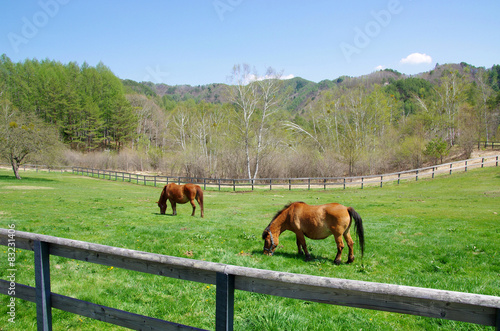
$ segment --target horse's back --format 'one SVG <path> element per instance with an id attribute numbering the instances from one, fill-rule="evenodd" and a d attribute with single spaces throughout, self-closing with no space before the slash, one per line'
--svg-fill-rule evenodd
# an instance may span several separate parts
<path id="1" fill-rule="evenodd" d="M 348 207 L 338 203 L 331 203 L 323 205 L 327 214 L 328 214 L 337 218 L 349 217 Z"/>
<path id="2" fill-rule="evenodd" d="M 297 209 L 298 213 L 300 210 L 301 227 L 306 233 L 309 238 L 314 239 L 322 239 L 331 234 L 339 234 L 344 232 L 350 224 L 350 216 L 347 207 L 344 206 L 338 203 L 328 203 L 330 204 L 316 205 L 311 205 L 303 204 Z"/>

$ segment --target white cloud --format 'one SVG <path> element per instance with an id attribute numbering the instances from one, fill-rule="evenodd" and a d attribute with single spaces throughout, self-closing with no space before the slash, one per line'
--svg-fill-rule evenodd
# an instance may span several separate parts
<path id="1" fill-rule="evenodd" d="M 432 63 L 432 59 L 430 55 L 419 53 L 413 53 L 407 56 L 407 57 L 400 60 L 400 63 L 405 64 L 410 64 L 412 65 L 426 63 Z"/>
<path id="2" fill-rule="evenodd" d="M 380 65 L 374 68 L 377 72 L 378 71 L 386 69 L 385 67 L 386 66 Z"/>

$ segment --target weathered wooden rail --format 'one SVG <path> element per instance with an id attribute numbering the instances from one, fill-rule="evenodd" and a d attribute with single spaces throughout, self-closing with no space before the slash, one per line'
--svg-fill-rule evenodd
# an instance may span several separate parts
<path id="1" fill-rule="evenodd" d="M 250 189 L 253 190 L 257 187 L 273 189 L 273 188 L 287 188 L 290 190 L 294 187 L 320 188 L 335 187 L 359 186 L 363 188 L 368 185 L 377 185 L 382 187 L 384 183 L 391 182 L 395 182 L 399 183 L 404 180 L 418 180 L 424 178 L 433 178 L 437 175 L 444 174 L 450 174 L 461 171 L 467 171 L 474 168 L 478 168 L 488 166 L 498 166 L 500 154 L 495 156 L 475 158 L 428 167 L 393 173 L 378 175 L 373 175 L 349 177 L 322 177 L 300 178 L 269 178 L 247 179 L 225 179 L 209 178 L 166 176 L 141 174 L 117 171 L 77 167 L 72 168 L 74 174 L 82 175 L 118 181 L 125 181 L 143 185 L 162 186 L 172 182 L 180 184 L 185 183 L 197 183 L 205 189 L 209 187 L 220 191 L 222 187 L 230 188 L 234 191 L 238 188 L 246 190 Z"/>
<path id="2" fill-rule="evenodd" d="M 234 290 L 240 290 L 316 302 L 407 314 L 460 321 L 496 327 L 500 331 L 500 297 L 431 289 L 297 274 L 249 268 L 150 253 L 37 234 L 18 231 L 14 229 L 0 229 L 0 244 L 19 249 L 34 250 L 36 288 L 0 279 L 0 293 L 8 295 L 9 288 L 15 288 L 15 298 L 36 302 L 38 330 L 52 330 L 51 307 L 76 314 L 137 330 L 196 330 L 196 328 L 145 316 L 143 316 L 53 293 L 50 289 L 49 257 L 52 255 L 168 277 L 216 285 L 216 330 L 233 330 Z"/>

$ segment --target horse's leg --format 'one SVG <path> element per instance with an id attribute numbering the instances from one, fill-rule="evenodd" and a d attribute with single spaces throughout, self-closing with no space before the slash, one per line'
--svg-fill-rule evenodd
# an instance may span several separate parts
<path id="1" fill-rule="evenodd" d="M 203 201 L 202 199 L 204 199 L 198 195 L 197 194 L 196 198 L 199 205 L 201 209 L 201 218 L 205 217 L 204 216 L 204 212 Z"/>
<path id="2" fill-rule="evenodd" d="M 298 250 L 298 254 L 300 255 L 304 254 L 302 248 L 301 244 L 297 236 L 296 241 L 296 242 Z"/>
<path id="3" fill-rule="evenodd" d="M 299 251 L 299 255 L 300 253 L 300 247 L 302 247 L 305 253 L 305 261 L 307 261 L 311 260 L 311 257 L 307 249 L 306 243 L 304 235 L 301 231 L 297 232 L 296 233 L 296 238 L 297 244 Z"/>
<path id="4" fill-rule="evenodd" d="M 347 231 L 344 233 L 344 237 L 347 243 L 349 251 L 348 263 L 352 263 L 354 261 L 354 257 L 353 248 L 354 243 L 349 231 Z"/>
<path id="5" fill-rule="evenodd" d="M 173 216 L 177 215 L 176 210 L 176 203 L 173 201 L 171 201 L 171 203 L 173 211 Z"/>
<path id="6" fill-rule="evenodd" d="M 193 209 L 191 217 L 192 216 L 196 215 L 195 214 L 196 204 L 195 206 L 194 200 L 190 200 L 190 202 L 192 206 Z"/>
<path id="7" fill-rule="evenodd" d="M 336 243 L 337 245 L 337 254 L 335 258 L 334 263 L 338 265 L 341 264 L 341 259 L 342 251 L 344 247 L 344 244 L 343 239 L 341 234 L 334 234 Z"/>

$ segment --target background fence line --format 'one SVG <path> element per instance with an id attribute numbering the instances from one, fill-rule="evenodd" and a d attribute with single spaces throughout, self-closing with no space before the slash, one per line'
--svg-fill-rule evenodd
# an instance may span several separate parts
<path id="1" fill-rule="evenodd" d="M 418 180 L 424 178 L 433 178 L 437 175 L 442 174 L 451 174 L 458 171 L 467 171 L 474 168 L 489 166 L 498 166 L 500 154 L 494 156 L 482 157 L 448 163 L 416 169 L 379 175 L 374 175 L 347 177 L 315 177 L 293 178 L 265 178 L 249 179 L 205 178 L 195 177 L 150 175 L 110 170 L 106 170 L 80 167 L 73 167 L 72 170 L 74 174 L 82 175 L 118 181 L 119 180 L 139 184 L 156 186 L 160 185 L 162 186 L 173 182 L 178 184 L 189 183 L 196 183 L 203 186 L 204 189 L 210 188 L 215 189 L 220 191 L 222 187 L 231 188 L 234 192 L 238 188 L 245 190 L 254 190 L 256 187 L 273 189 L 274 188 L 287 188 L 290 190 L 294 187 L 307 187 L 308 190 L 314 188 L 341 187 L 344 189 L 348 186 L 359 186 L 363 188 L 367 185 L 376 185 L 382 187 L 384 183 L 391 182 L 397 182 L 399 185 L 402 180 Z"/>
<path id="2" fill-rule="evenodd" d="M 500 155 L 493 155 L 452 162 L 426 167 L 387 174 L 345 177 L 314 177 L 292 178 L 267 178 L 245 179 L 217 178 L 211 178 L 180 176 L 170 176 L 143 174 L 121 171 L 98 169 L 83 167 L 49 167 L 37 165 L 23 165 L 24 172 L 28 168 L 37 171 L 47 170 L 49 172 L 71 172 L 75 174 L 117 181 L 119 180 L 143 185 L 162 186 L 172 182 L 179 184 L 192 183 L 202 185 L 204 190 L 208 188 L 218 190 L 228 188 L 234 191 L 238 188 L 245 190 L 255 190 L 256 187 L 271 190 L 275 188 L 281 189 L 304 188 L 310 189 L 315 188 L 341 187 L 344 189 L 349 186 L 358 186 L 362 188 L 375 185 L 382 187 L 384 183 L 393 182 L 399 183 L 405 180 L 418 180 L 424 178 L 433 178 L 437 175 L 444 174 L 452 174 L 458 171 L 467 171 L 474 168 L 489 166 L 498 166 Z"/>
<path id="3" fill-rule="evenodd" d="M 239 290 L 315 302 L 422 316 L 460 321 L 496 327 L 500 331 L 500 297 L 441 290 L 298 274 L 258 269 L 156 254 L 25 232 L 0 229 L 0 245 L 10 246 L 14 239 L 16 249 L 26 249 L 35 251 L 35 268 L 36 288 L 0 279 L 0 293 L 9 295 L 9 286 L 15 288 L 15 297 L 37 303 L 37 320 L 38 330 L 52 330 L 51 307 L 110 323 L 138 330 L 195 330 L 196 328 L 145 316 L 139 315 L 50 292 L 50 278 L 49 257 L 52 255 L 168 277 L 216 285 L 216 330 L 233 330 L 234 300 L 234 291 Z"/>

